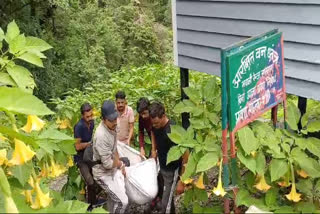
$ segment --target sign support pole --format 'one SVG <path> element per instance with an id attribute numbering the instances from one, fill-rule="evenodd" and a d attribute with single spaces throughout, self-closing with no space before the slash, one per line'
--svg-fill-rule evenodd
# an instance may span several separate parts
<path id="1" fill-rule="evenodd" d="M 189 87 L 189 70 L 184 68 L 180 68 L 180 80 L 181 96 L 181 100 L 188 99 L 190 98 L 184 93 L 183 88 L 188 87 Z M 189 113 L 183 113 L 181 114 L 182 120 L 182 125 L 184 129 L 187 129 L 189 127 L 190 123 L 189 121 L 190 115 Z"/>
<path id="2" fill-rule="evenodd" d="M 228 163 L 229 159 L 228 154 L 228 141 L 227 143 L 228 128 L 227 103 L 227 83 L 226 81 L 222 81 L 222 97 L 221 95 L 222 103 L 222 144 L 223 166 L 223 185 L 225 189 L 228 189 L 229 185 L 229 170 Z M 221 50 L 221 78 L 224 79 L 227 77 L 227 70 L 225 60 L 225 52 Z M 226 197 L 224 197 L 224 212 L 225 214 L 229 214 L 230 212 L 230 199 Z"/>
<path id="3" fill-rule="evenodd" d="M 272 109 L 271 118 L 275 128 L 277 124 L 277 111 L 279 103 L 283 102 L 285 127 L 286 128 L 287 109 L 285 83 L 284 64 L 283 41 L 282 33 L 276 29 L 241 42 L 221 50 L 221 68 L 222 90 L 222 142 L 223 164 L 223 182 L 225 189 L 232 190 L 234 197 L 234 203 L 236 200 L 238 189 L 238 169 L 236 156 L 235 133 L 243 127 L 252 122 L 265 112 Z M 224 213 L 230 213 L 230 200 L 225 196 L 224 203 Z M 227 140 L 228 130 L 229 132 L 231 162 L 229 166 L 228 141 Z M 234 208 L 234 212 L 239 214 L 239 210 L 235 203 Z M 230 186 L 230 172 L 232 184 Z M 229 167 L 231 168 L 229 173 Z"/>

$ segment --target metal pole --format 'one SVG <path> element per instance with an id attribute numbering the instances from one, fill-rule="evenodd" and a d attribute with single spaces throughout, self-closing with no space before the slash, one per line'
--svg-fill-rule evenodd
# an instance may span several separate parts
<path id="1" fill-rule="evenodd" d="M 298 107 L 301 113 L 301 115 L 298 125 L 299 130 L 303 129 L 302 128 L 301 121 L 302 116 L 306 113 L 307 103 L 307 98 L 301 97 L 299 95 L 298 100 Z"/>
<path id="2" fill-rule="evenodd" d="M 181 96 L 181 100 L 185 99 L 189 99 L 189 97 L 184 93 L 183 88 L 188 87 L 189 87 L 189 70 L 184 68 L 180 68 L 180 80 Z M 187 129 L 189 127 L 190 123 L 189 121 L 190 115 L 189 113 L 183 113 L 181 114 L 182 118 L 182 124 L 183 128 Z"/>
<path id="3" fill-rule="evenodd" d="M 277 117 L 278 105 L 274 107 L 273 106 L 271 113 L 271 120 L 273 121 L 273 125 L 275 129 L 276 127 L 277 121 Z"/>

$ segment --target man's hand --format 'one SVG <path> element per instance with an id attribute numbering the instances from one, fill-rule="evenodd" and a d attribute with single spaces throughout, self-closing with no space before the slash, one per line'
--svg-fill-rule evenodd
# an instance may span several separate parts
<path id="1" fill-rule="evenodd" d="M 151 158 L 155 158 L 157 161 L 157 152 L 154 150 L 152 150 L 151 153 Z"/>
<path id="2" fill-rule="evenodd" d="M 185 185 L 184 184 L 180 179 L 177 184 L 176 190 L 176 194 L 179 195 L 183 193 L 185 188 Z"/>
<path id="3" fill-rule="evenodd" d="M 121 168 L 122 173 L 124 176 L 125 178 L 126 176 L 125 166 L 124 164 Z"/>
<path id="4" fill-rule="evenodd" d="M 140 156 L 145 157 L 145 151 L 143 147 L 140 147 Z"/>

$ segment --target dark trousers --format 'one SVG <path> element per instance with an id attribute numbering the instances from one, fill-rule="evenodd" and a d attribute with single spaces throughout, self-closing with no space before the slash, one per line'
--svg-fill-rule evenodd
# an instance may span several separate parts
<path id="1" fill-rule="evenodd" d="M 174 197 L 176 185 L 177 183 L 177 177 L 178 173 L 174 171 L 172 171 L 160 169 L 160 171 L 159 175 L 161 176 L 162 180 L 162 198 L 161 203 L 162 207 L 161 209 L 161 213 L 166 213 L 169 202 L 170 204 L 170 213 L 175 213 Z"/>
<path id="2" fill-rule="evenodd" d="M 87 192 L 86 190 L 87 198 L 87 202 L 90 204 L 95 204 L 96 202 L 96 194 L 95 183 L 92 174 L 91 168 L 85 163 L 81 161 L 80 160 L 77 164 L 78 167 L 87 187 Z"/>

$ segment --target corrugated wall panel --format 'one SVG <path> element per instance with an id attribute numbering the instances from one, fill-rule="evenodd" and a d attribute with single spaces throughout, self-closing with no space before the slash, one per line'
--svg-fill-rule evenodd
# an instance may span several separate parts
<path id="1" fill-rule="evenodd" d="M 235 43 L 248 38 L 248 37 L 223 34 L 203 32 L 198 31 L 182 30 L 178 30 L 178 41 L 181 42 L 190 44 L 216 48 L 222 48 L 234 43 Z M 285 58 L 288 59 L 306 62 L 313 63 L 320 63 L 320 46 L 309 45 L 290 42 L 286 42 L 284 46 Z M 178 49 L 179 51 L 179 46 Z"/>
<path id="2" fill-rule="evenodd" d="M 318 26 L 300 24 L 300 25 L 293 24 L 277 23 L 265 21 L 240 20 L 234 19 L 215 18 L 205 17 L 199 17 L 179 15 L 178 14 L 177 19 L 179 29 L 183 29 L 190 30 L 206 32 L 228 34 L 244 36 L 254 36 L 258 35 L 275 28 L 281 29 L 284 34 L 285 41 L 305 43 L 311 44 L 320 45 L 320 31 Z M 320 8 L 319 11 L 320 14 Z"/>
<path id="3" fill-rule="evenodd" d="M 284 33 L 284 38 L 285 70 L 287 78 L 287 92 L 309 98 L 320 100 L 320 57 L 320 0 L 221 0 L 175 0 L 176 12 L 173 17 L 176 22 L 175 35 L 177 39 L 176 43 L 177 61 L 178 66 L 220 76 L 220 49 L 250 37 L 263 33 L 272 29 L 277 28 Z"/>
<path id="4" fill-rule="evenodd" d="M 250 20 L 260 20 L 262 21 L 267 20 L 275 22 L 288 23 L 305 24 L 309 24 L 320 25 L 319 12 L 320 6 L 310 5 L 305 5 L 301 7 L 301 5 L 289 4 L 270 4 L 248 3 L 217 2 L 187 1 L 177 1 L 177 14 L 180 15 L 198 16 L 205 17 L 213 17 L 228 18 Z"/>
<path id="5" fill-rule="evenodd" d="M 311 4 L 320 5 L 320 2 L 317 0 L 199 0 L 197 1 L 212 2 L 231 2 L 248 3 L 262 3 L 262 4 L 266 3 L 270 3 L 283 4 L 283 3 L 290 4 L 300 4 L 304 5 L 307 4 Z M 195 1 L 193 0 L 184 0 L 187 1 Z"/>

